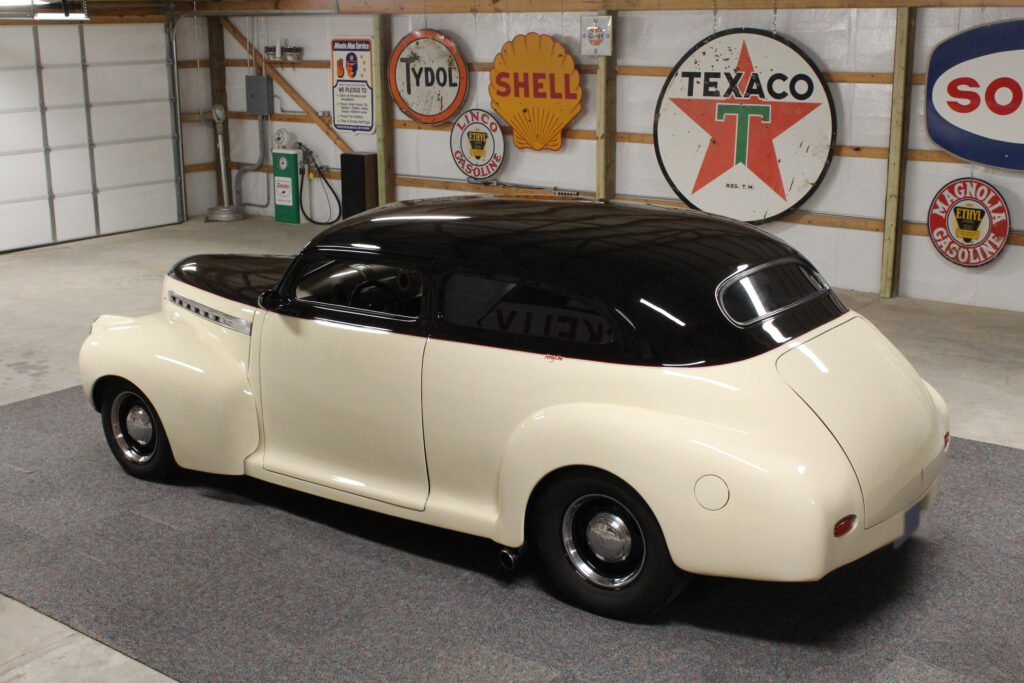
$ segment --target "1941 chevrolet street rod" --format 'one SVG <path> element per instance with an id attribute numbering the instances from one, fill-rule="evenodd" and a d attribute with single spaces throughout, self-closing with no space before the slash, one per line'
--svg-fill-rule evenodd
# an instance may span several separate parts
<path id="1" fill-rule="evenodd" d="M 101 415 L 106 438 L 119 463 L 132 475 L 155 479 L 178 467 L 220 474 L 242 474 L 358 507 L 492 539 L 503 547 L 508 562 L 527 544 L 564 598 L 594 612 L 624 619 L 648 614 L 676 596 L 690 573 L 775 581 L 810 581 L 914 532 L 920 511 L 933 503 L 948 453 L 948 414 L 944 401 L 871 323 L 845 308 L 815 268 L 795 250 L 761 230 L 696 212 L 602 203 L 459 198 L 394 204 L 348 219 L 314 238 L 297 257 L 206 255 L 180 261 L 165 278 L 160 312 L 140 317 L 101 316 L 79 354 L 84 390 Z"/>

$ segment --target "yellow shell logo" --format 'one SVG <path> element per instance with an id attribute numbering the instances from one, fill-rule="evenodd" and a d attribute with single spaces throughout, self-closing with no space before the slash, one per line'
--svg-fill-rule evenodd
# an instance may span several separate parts
<path id="1" fill-rule="evenodd" d="M 512 127 L 514 144 L 519 148 L 560 150 L 562 143 L 562 130 L 580 112 L 582 95 L 579 72 L 564 46 L 547 35 L 529 34 L 517 36 L 505 44 L 493 62 L 489 92 L 492 99 L 492 106 Z"/>

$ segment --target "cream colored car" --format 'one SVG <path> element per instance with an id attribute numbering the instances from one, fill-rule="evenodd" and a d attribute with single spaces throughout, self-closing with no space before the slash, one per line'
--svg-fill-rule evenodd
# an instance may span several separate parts
<path id="1" fill-rule="evenodd" d="M 221 474 L 247 475 L 350 505 L 492 539 L 509 565 L 528 547 L 564 598 L 594 612 L 626 619 L 646 615 L 674 598 L 690 573 L 776 581 L 811 581 L 915 531 L 919 512 L 933 502 L 948 453 L 948 414 L 943 400 L 868 321 L 845 308 L 811 264 L 786 244 L 749 226 L 699 213 L 612 204 L 462 198 L 397 204 L 359 215 L 320 234 L 297 257 L 199 256 L 178 263 L 165 279 L 161 311 L 141 317 L 101 316 L 79 356 L 85 393 L 99 411 L 114 456 L 131 475 L 159 478 L 177 467 Z"/>

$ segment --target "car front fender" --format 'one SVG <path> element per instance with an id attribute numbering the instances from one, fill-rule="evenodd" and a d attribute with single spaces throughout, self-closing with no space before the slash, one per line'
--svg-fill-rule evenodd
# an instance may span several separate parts
<path id="1" fill-rule="evenodd" d="M 83 387 L 90 399 L 112 378 L 122 378 L 135 385 L 147 396 L 159 415 L 177 463 L 184 468 L 219 474 L 244 474 L 244 459 L 259 447 L 259 431 L 255 401 L 248 379 L 250 336 L 220 326 L 165 303 L 162 312 L 139 317 L 102 316 L 95 322 L 91 333 L 82 346 L 79 358 Z"/>

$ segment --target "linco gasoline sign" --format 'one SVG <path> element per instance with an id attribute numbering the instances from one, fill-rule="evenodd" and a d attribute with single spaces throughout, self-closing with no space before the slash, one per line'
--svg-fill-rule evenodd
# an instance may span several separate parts
<path id="1" fill-rule="evenodd" d="M 993 260 L 1003 249 L 1007 242 L 1010 229 L 1009 213 L 1003 197 L 991 184 L 974 178 L 962 178 L 950 182 L 938 191 L 929 208 L 928 227 L 930 237 L 934 246 L 946 259 L 958 265 L 969 267 L 981 266 Z"/>
<path id="2" fill-rule="evenodd" d="M 467 66 L 454 42 L 437 31 L 429 30 L 418 30 L 407 35 L 399 42 L 392 54 L 389 65 L 389 83 L 392 96 L 402 111 L 415 120 L 431 124 L 442 122 L 455 114 L 464 102 L 468 89 Z"/>
<path id="3" fill-rule="evenodd" d="M 654 137 L 657 158 L 667 180 L 681 200 L 698 209 L 754 223 L 768 222 L 797 207 L 816 189 L 830 163 L 836 130 L 835 108 L 830 93 L 818 69 L 800 49 L 772 33 L 751 29 L 737 29 L 714 34 L 691 49 L 677 64 L 662 88 L 655 112 Z"/>
<path id="4" fill-rule="evenodd" d="M 513 142 L 519 148 L 560 150 L 562 143 L 562 129 L 580 112 L 582 95 L 580 76 L 573 59 L 564 46 L 547 35 L 531 33 L 517 36 L 503 46 L 500 53 L 495 57 L 490 75 L 489 93 L 492 101 L 492 108 L 510 124 L 513 130 Z"/>
<path id="5" fill-rule="evenodd" d="M 497 173 L 504 159 L 504 138 L 503 133 L 495 117 L 488 111 L 481 109 L 471 109 L 466 111 L 455 120 L 450 137 L 450 146 L 453 159 L 461 172 L 472 179 L 486 179 Z"/>

